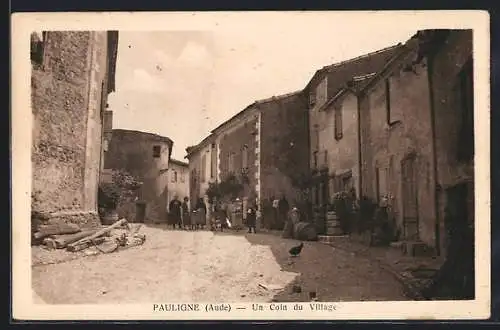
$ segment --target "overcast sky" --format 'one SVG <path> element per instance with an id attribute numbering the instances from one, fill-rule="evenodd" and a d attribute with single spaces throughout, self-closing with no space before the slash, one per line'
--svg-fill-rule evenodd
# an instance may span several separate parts
<path id="1" fill-rule="evenodd" d="M 172 158 L 183 160 L 187 146 L 200 142 L 212 129 L 256 100 L 303 89 L 316 70 L 324 66 L 405 41 L 417 31 L 415 27 L 391 26 L 390 22 L 376 20 L 362 25 L 359 20 L 316 19 L 310 17 L 302 20 L 292 19 L 266 24 L 258 21 L 246 25 L 221 27 L 213 30 L 191 31 L 120 32 L 116 76 L 116 91 L 109 96 L 110 109 L 114 111 L 114 128 L 134 129 L 170 137 L 174 142 Z"/>

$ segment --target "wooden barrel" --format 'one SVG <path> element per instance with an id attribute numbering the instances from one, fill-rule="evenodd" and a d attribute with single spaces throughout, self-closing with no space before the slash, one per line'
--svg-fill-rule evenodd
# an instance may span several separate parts
<path id="1" fill-rule="evenodd" d="M 313 241 L 317 240 L 317 235 L 315 226 L 312 224 L 304 222 L 299 222 L 294 224 L 294 237 L 299 240 L 309 241 Z"/>
<path id="2" fill-rule="evenodd" d="M 326 217 L 326 229 L 327 235 L 342 235 L 343 233 L 340 220 L 336 212 L 332 211 L 328 211 Z"/>

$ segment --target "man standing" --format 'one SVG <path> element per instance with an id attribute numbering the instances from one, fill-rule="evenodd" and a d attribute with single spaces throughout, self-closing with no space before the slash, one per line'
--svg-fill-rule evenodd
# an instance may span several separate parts
<path id="1" fill-rule="evenodd" d="M 182 205 L 180 201 L 179 202 L 178 197 L 176 194 L 173 199 L 169 204 L 169 212 L 172 225 L 173 225 L 173 229 L 175 229 L 177 224 L 180 230 L 181 227 L 181 209 Z"/>

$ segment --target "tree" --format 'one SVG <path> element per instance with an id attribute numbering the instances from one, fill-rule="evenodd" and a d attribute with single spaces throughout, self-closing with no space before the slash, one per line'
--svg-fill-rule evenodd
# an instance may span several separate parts
<path id="1" fill-rule="evenodd" d="M 99 207 L 108 210 L 114 210 L 122 203 L 130 199 L 135 197 L 137 190 L 141 187 L 142 183 L 129 173 L 124 170 L 113 170 L 112 178 L 112 182 L 104 182 L 99 185 L 98 196 Z"/>
<path id="2" fill-rule="evenodd" d="M 244 190 L 244 185 L 240 179 L 233 173 L 229 173 L 221 182 L 210 183 L 206 193 L 206 194 L 211 202 L 214 198 L 219 200 L 227 198 L 234 198 L 238 197 L 240 193 Z"/>

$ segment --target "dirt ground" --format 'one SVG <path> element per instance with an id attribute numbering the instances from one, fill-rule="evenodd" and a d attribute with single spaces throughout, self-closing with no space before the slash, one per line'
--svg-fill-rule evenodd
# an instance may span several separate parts
<path id="1" fill-rule="evenodd" d="M 288 250 L 299 242 L 267 234 L 247 234 L 243 232 L 214 233 L 207 231 L 174 231 L 158 226 L 143 226 L 140 232 L 146 234 L 147 239 L 144 245 L 108 254 L 94 254 L 91 249 L 86 253 L 71 253 L 63 251 L 45 251 L 40 248 L 33 248 L 32 284 L 35 294 L 48 304 L 103 303 L 198 302 L 278 302 L 309 301 L 309 292 L 315 291 L 319 301 L 408 300 L 404 297 L 400 284 L 375 264 L 348 252 L 315 242 L 306 242 L 300 257 L 289 258 Z M 292 286 L 298 284 L 303 292 L 293 293 Z"/>

